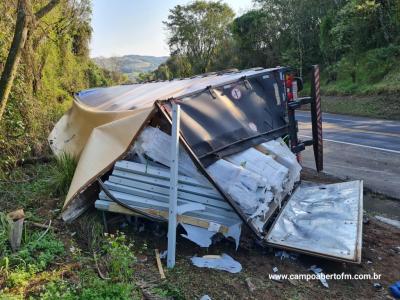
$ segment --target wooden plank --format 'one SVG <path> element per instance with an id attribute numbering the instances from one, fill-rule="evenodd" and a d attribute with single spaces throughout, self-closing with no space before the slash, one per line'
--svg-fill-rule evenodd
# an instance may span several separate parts
<path id="1" fill-rule="evenodd" d="M 101 200 L 97 200 L 95 203 L 96 208 L 101 210 L 105 210 L 106 206 L 108 212 L 118 213 L 127 215 L 142 216 L 135 213 L 130 210 L 125 208 L 114 202 L 105 201 Z M 186 215 L 177 215 L 178 222 L 182 223 L 196 226 L 208 229 L 210 225 L 210 221 L 204 220 L 205 219 L 196 218 Z M 158 210 L 150 208 L 139 208 L 145 213 L 161 217 L 167 219 L 168 215 L 168 211 Z M 221 233 L 228 233 L 229 229 L 227 226 L 221 224 L 219 231 Z"/>
<path id="2" fill-rule="evenodd" d="M 156 260 L 158 269 L 160 274 L 161 279 L 166 279 L 166 278 L 162 265 L 159 253 L 159 250 L 157 249 L 155 249 Z"/>

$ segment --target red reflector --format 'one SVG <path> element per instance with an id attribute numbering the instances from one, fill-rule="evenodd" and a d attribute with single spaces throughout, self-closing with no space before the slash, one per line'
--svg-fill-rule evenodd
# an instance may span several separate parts
<path id="1" fill-rule="evenodd" d="M 291 92 L 287 92 L 287 96 L 288 100 L 292 100 L 293 98 L 293 93 Z"/>
<path id="2" fill-rule="evenodd" d="M 293 80 L 293 76 L 289 75 L 287 75 L 286 78 L 286 87 L 291 88 L 292 86 Z"/>

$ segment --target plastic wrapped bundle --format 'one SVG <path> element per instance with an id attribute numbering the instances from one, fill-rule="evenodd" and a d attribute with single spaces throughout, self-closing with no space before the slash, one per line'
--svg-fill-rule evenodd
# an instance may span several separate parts
<path id="1" fill-rule="evenodd" d="M 257 150 L 253 148 L 249 148 L 249 149 L 233 155 L 226 157 L 225 159 L 238 166 L 241 166 L 245 169 L 255 173 L 260 176 L 269 183 L 273 190 L 276 195 L 282 194 L 286 187 L 289 177 L 289 170 L 284 166 L 277 162 L 270 156 L 264 154 Z"/>
<path id="2" fill-rule="evenodd" d="M 231 196 L 234 201 L 238 204 L 245 213 L 251 217 L 261 214 L 265 214 L 268 210 L 268 204 L 272 201 L 273 197 L 270 184 L 260 176 L 241 167 L 233 164 L 225 160 L 219 160 L 208 167 L 207 170 L 213 178 L 224 191 Z"/>
<path id="3" fill-rule="evenodd" d="M 286 187 L 285 192 L 290 193 L 293 188 L 295 182 L 300 181 L 300 174 L 302 167 L 298 162 L 296 157 L 281 138 L 269 141 L 258 146 L 257 147 L 260 151 L 272 154 L 276 156 L 275 160 L 289 169 L 289 181 Z"/>

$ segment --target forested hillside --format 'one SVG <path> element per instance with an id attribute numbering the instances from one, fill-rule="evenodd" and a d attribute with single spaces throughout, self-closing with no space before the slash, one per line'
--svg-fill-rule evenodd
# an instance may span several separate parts
<path id="1" fill-rule="evenodd" d="M 44 155 L 47 148 L 46 138 L 54 123 L 66 110 L 70 106 L 73 93 L 88 87 L 110 85 L 121 80 L 121 75 L 101 69 L 89 59 L 89 51 L 88 47 L 92 30 L 90 25 L 91 11 L 91 2 L 86 0 L 76 1 L 23 0 L 19 1 L 0 1 L 0 71 L 3 75 L 0 88 L 3 96 L 4 83 L 10 79 L 10 73 L 6 74 L 7 64 L 18 51 L 11 46 L 18 29 L 25 30 L 26 40 L 20 52 L 20 57 L 8 99 L 2 99 L 0 105 L 5 108 L 0 120 L 0 168 L 6 169 L 25 157 L 38 157 Z M 28 20 L 35 13 L 35 20 Z M 19 26 L 14 26 L 17 22 L 17 15 L 19 19 Z"/>
<path id="2" fill-rule="evenodd" d="M 93 58 L 94 62 L 99 66 L 110 71 L 116 71 L 125 74 L 131 81 L 135 81 L 138 74 L 145 72 L 149 72 L 153 71 L 158 68 L 158 66 L 166 61 L 168 57 L 147 56 L 139 55 L 123 55 L 125 56 L 103 57 L 97 57 Z"/>
<path id="3" fill-rule="evenodd" d="M 292 0 L 255 0 L 251 10 L 235 18 L 232 10 L 229 5 L 216 2 L 197 1 L 186 5 L 179 5 L 170 10 L 169 18 L 164 23 L 167 29 L 171 57 L 152 74 L 141 75 L 143 80 L 154 79 L 168 79 L 230 68 L 248 68 L 258 66 L 268 67 L 279 65 L 289 65 L 295 67 L 300 75 L 307 77 L 311 64 L 320 64 L 323 69 L 323 91 L 327 94 L 345 94 L 356 93 L 363 94 L 394 93 L 400 90 L 400 0 L 341 0 L 331 1 L 309 0 L 298 1 Z"/>

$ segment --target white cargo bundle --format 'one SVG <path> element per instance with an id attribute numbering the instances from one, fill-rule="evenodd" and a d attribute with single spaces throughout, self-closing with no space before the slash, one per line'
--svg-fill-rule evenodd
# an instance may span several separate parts
<path id="1" fill-rule="evenodd" d="M 257 174 L 249 171 L 239 166 L 237 166 L 225 160 L 220 159 L 206 169 L 226 193 L 230 195 L 235 202 L 238 203 L 242 210 L 249 216 L 257 215 L 268 210 L 268 205 L 272 200 L 274 196 L 271 190 L 271 186 L 267 181 Z"/>
<path id="2" fill-rule="evenodd" d="M 226 157 L 225 159 L 232 163 L 258 175 L 262 177 L 271 187 L 275 197 L 275 201 L 280 202 L 285 195 L 284 191 L 289 180 L 289 171 L 286 167 L 279 163 L 274 160 L 271 156 L 263 154 L 263 153 L 253 148 L 249 148 L 249 149 L 233 155 Z"/>
<path id="3" fill-rule="evenodd" d="M 298 163 L 297 158 L 290 150 L 287 146 L 285 142 L 280 138 L 262 144 L 257 147 L 260 151 L 268 153 L 274 155 L 277 162 L 289 169 L 289 180 L 286 186 L 285 192 L 290 194 L 294 186 L 294 183 L 300 181 L 300 173 L 302 168 L 300 164 Z"/>
<path id="4" fill-rule="evenodd" d="M 276 141 L 271 141 L 258 146 L 257 149 L 251 148 L 217 161 L 208 167 L 207 170 L 216 183 L 234 200 L 257 228 L 261 231 L 264 224 L 264 216 L 268 212 L 271 201 L 281 202 L 284 197 L 292 191 L 295 181 L 298 181 L 301 168 L 295 157 L 280 138 Z M 145 156 L 170 168 L 170 149 L 171 137 L 159 129 L 149 126 L 143 130 L 134 145 L 133 151 L 140 156 Z M 181 147 L 179 153 L 179 173 L 194 178 L 211 186 L 207 179 L 199 172 L 187 153 Z"/>

